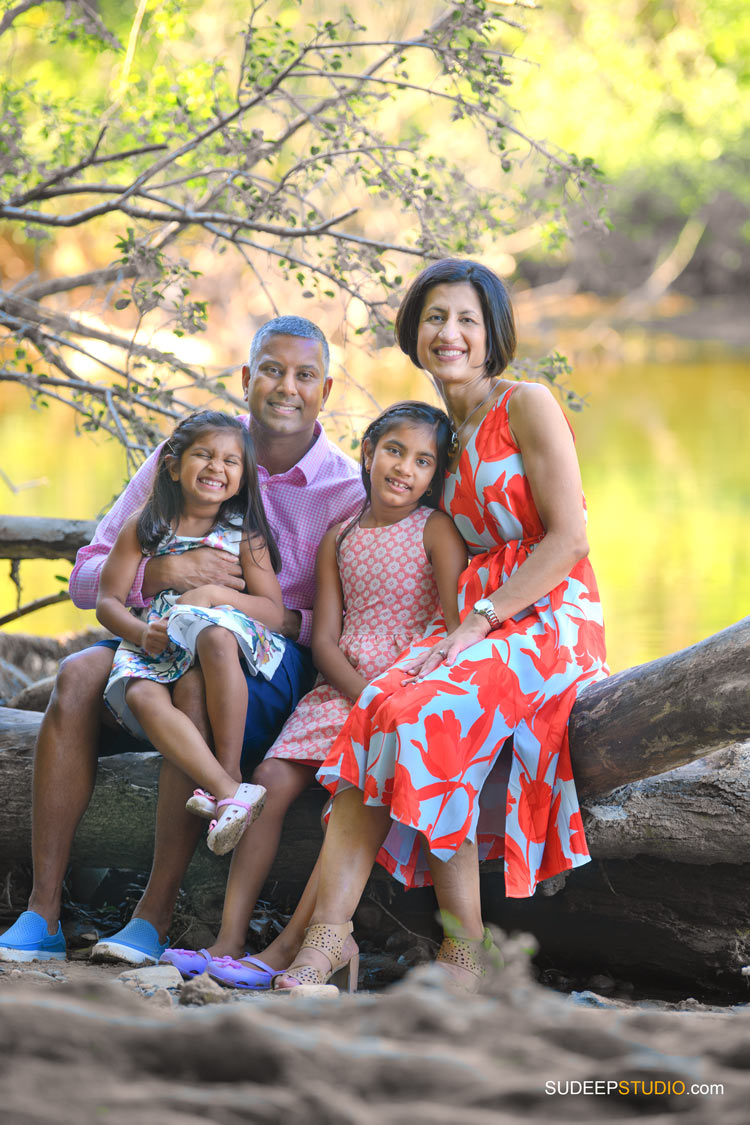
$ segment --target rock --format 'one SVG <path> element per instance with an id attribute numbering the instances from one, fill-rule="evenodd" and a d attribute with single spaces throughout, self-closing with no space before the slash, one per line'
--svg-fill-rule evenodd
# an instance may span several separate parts
<path id="1" fill-rule="evenodd" d="M 16 666 L 0 657 L 0 703 L 5 704 L 25 688 L 29 686 L 29 678 Z"/>
<path id="2" fill-rule="evenodd" d="M 616 981 L 606 974 L 594 974 L 587 980 L 587 988 L 592 991 L 601 995 L 608 996 L 615 992 L 616 988 Z"/>
<path id="3" fill-rule="evenodd" d="M 205 972 L 182 984 L 179 996 L 179 1005 L 195 1004 L 199 1005 L 218 1004 L 223 1004 L 231 999 L 231 993 L 223 988 Z"/>
<path id="4" fill-rule="evenodd" d="M 318 998 L 322 997 L 331 998 L 337 998 L 341 995 L 340 991 L 335 985 L 325 984 L 311 984 L 309 985 L 303 985 L 285 990 L 276 990 L 277 994 L 287 994 L 296 1001 L 300 1001 L 312 998 Z"/>
<path id="5" fill-rule="evenodd" d="M 47 972 L 39 969 L 17 968 L 10 972 L 11 979 L 17 979 L 29 984 L 50 984 L 50 982 L 56 980 L 60 981 L 66 979 L 63 975 L 57 972 Z"/>
<path id="6" fill-rule="evenodd" d="M 42 712 L 46 710 L 55 682 L 55 676 L 51 675 L 29 685 L 19 692 L 9 703 L 10 707 L 21 710 Z"/>
<path id="7" fill-rule="evenodd" d="M 161 1007 L 171 1008 L 174 1002 L 172 995 L 168 992 L 166 988 L 157 988 L 150 997 L 151 1002 Z"/>
<path id="8" fill-rule="evenodd" d="M 178 970 L 173 965 L 157 965 L 145 967 L 128 969 L 116 978 L 129 986 L 143 990 L 163 988 L 179 988 L 182 984 L 182 978 Z"/>

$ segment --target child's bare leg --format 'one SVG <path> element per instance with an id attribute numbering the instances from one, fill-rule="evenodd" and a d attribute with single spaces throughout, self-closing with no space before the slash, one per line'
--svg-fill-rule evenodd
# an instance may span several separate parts
<path id="1" fill-rule="evenodd" d="M 132 679 L 126 689 L 127 703 L 155 748 L 199 785 L 222 800 L 233 796 L 237 789 L 237 782 L 221 765 L 191 720 L 174 706 L 168 689 L 165 685 L 145 679 Z"/>
<path id="2" fill-rule="evenodd" d="M 302 944 L 305 930 L 310 923 L 317 897 L 321 859 L 319 855 L 295 910 L 284 929 L 260 955 L 261 959 L 272 968 L 285 969 L 292 963 Z"/>
<path id="3" fill-rule="evenodd" d="M 215 755 L 221 765 L 238 783 L 242 780 L 240 764 L 248 700 L 247 683 L 240 662 L 237 640 L 230 631 L 219 626 L 211 626 L 202 630 L 198 637 L 197 651 L 205 682 L 206 704 L 213 737 Z"/>
<path id="4" fill-rule="evenodd" d="M 260 891 L 267 878 L 277 851 L 286 811 L 302 791 L 312 783 L 317 766 L 271 758 L 263 761 L 253 773 L 252 782 L 266 786 L 267 794 L 262 816 L 249 827 L 234 850 L 225 896 L 221 927 L 215 943 L 208 950 L 215 956 L 241 957 L 246 948 L 248 925 Z M 294 928 L 288 942 L 281 942 L 281 934 L 272 945 L 280 943 L 269 963 L 273 968 L 286 968 L 285 946 L 289 946 L 293 955 L 301 942 Z"/>

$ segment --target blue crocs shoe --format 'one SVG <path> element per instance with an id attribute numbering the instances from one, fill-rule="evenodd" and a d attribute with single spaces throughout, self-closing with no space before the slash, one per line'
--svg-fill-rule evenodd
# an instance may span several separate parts
<path id="1" fill-rule="evenodd" d="M 91 952 L 90 959 L 95 962 L 124 962 L 133 966 L 156 964 L 169 945 L 169 939 L 162 943 L 154 926 L 143 918 L 134 917 L 117 933 L 96 943 Z"/>
<path id="2" fill-rule="evenodd" d="M 24 911 L 13 925 L 0 936 L 0 961 L 9 962 L 24 962 L 54 960 L 64 960 L 66 956 L 66 946 L 59 921 L 56 934 L 49 934 L 46 919 L 32 911 Z"/>

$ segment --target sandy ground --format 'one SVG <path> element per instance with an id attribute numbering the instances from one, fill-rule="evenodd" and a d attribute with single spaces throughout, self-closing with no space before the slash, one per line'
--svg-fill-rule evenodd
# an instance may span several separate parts
<path id="1" fill-rule="evenodd" d="M 600 1122 L 646 1115 L 656 1124 L 677 1113 L 683 1121 L 744 1125 L 750 1117 L 750 1011 L 718 1011 L 687 1001 L 678 1010 L 613 1002 L 598 1008 L 544 989 L 531 979 L 524 938 L 504 942 L 506 967 L 488 977 L 481 995 L 453 995 L 432 966 L 421 967 L 381 993 L 296 997 L 205 988 L 200 980 L 182 988 L 151 975 L 128 983 L 121 978 L 123 967 L 66 962 L 0 967 L 0 1120 L 6 1125 L 106 1122 L 116 1125 L 192 1125 L 196 1122 L 282 1122 L 286 1125 L 455 1125 L 497 1125 L 559 1121 Z"/>

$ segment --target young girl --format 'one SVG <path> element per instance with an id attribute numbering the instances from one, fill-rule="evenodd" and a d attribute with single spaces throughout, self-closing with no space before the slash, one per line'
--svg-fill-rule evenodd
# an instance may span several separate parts
<path id="1" fill-rule="evenodd" d="M 315 663 L 321 674 L 315 688 L 302 699 L 259 768 L 257 777 L 274 778 L 268 792 L 287 794 L 283 807 L 270 816 L 270 799 L 262 820 L 246 835 L 234 856 L 228 883 L 220 933 L 212 951 L 167 950 L 162 959 L 176 965 L 186 977 L 206 970 L 223 983 L 246 988 L 268 988 L 274 971 L 284 968 L 295 951 L 295 935 L 287 930 L 288 952 L 279 946 L 266 952 L 269 962 L 253 958 L 234 960 L 243 951 L 254 902 L 273 861 L 286 808 L 312 781 L 316 770 L 328 753 L 355 700 L 375 676 L 389 667 L 416 637 L 441 635 L 458 624 L 457 579 L 466 564 L 466 548 L 450 517 L 435 509 L 440 500 L 453 432 L 445 412 L 422 402 L 403 402 L 386 409 L 368 428 L 363 436 L 361 462 L 366 501 L 358 517 L 330 529 L 318 549 L 312 647 Z"/>
<path id="2" fill-rule="evenodd" d="M 162 448 L 151 495 L 144 508 L 125 523 L 102 570 L 97 609 L 99 622 L 123 639 L 116 652 L 104 699 L 124 728 L 148 741 L 201 786 L 187 804 L 198 815 L 220 816 L 209 825 L 208 846 L 218 855 L 230 850 L 263 806 L 264 788 L 241 783 L 240 762 L 247 705 L 247 686 L 239 658 L 241 654 L 250 671 L 271 678 L 284 652 L 284 639 L 271 631 L 282 627 L 283 605 L 278 578 L 280 558 L 260 500 L 252 439 L 240 421 L 220 412 L 200 411 L 183 420 Z M 126 600 L 142 556 L 175 553 L 206 546 L 238 554 L 248 593 L 241 593 L 219 585 L 205 585 L 181 595 L 169 590 L 158 593 L 144 618 L 126 609 Z M 213 735 L 214 754 L 190 719 L 173 706 L 168 685 L 180 678 L 198 656 L 205 680 L 207 709 Z"/>

